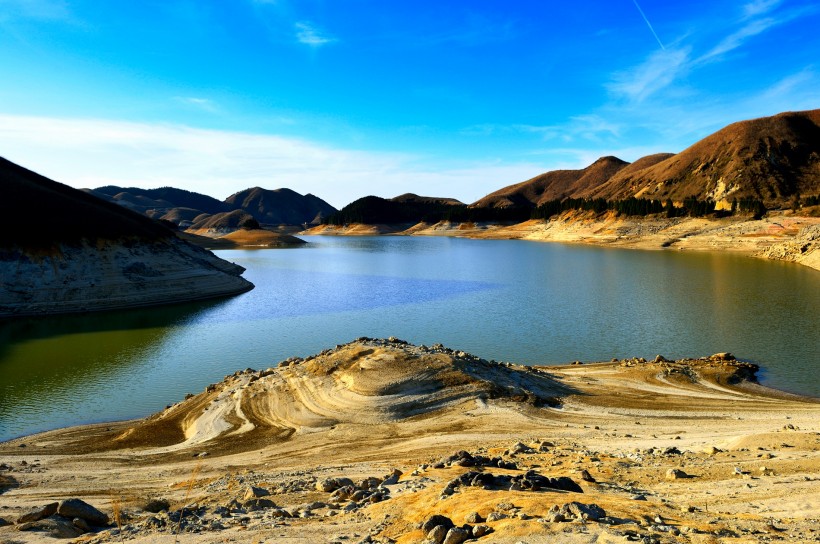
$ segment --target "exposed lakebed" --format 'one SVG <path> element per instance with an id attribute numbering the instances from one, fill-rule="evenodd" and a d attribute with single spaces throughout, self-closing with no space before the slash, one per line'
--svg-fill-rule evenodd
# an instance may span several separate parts
<path id="1" fill-rule="evenodd" d="M 311 244 L 299 249 L 218 251 L 219 256 L 248 268 L 244 276 L 256 284 L 255 290 L 227 300 L 146 310 L 4 322 L 0 328 L 0 439 L 73 424 L 144 416 L 239 369 L 269 367 L 290 356 L 305 356 L 361 336 L 379 337 L 396 336 L 418 344 L 440 343 L 487 358 L 530 364 L 553 364 L 661 354 L 670 358 L 707 355 L 724 350 L 761 365 L 763 384 L 820 397 L 820 319 L 820 273 L 805 267 L 726 254 L 636 251 L 526 242 L 404 237 L 347 238 L 305 237 Z"/>

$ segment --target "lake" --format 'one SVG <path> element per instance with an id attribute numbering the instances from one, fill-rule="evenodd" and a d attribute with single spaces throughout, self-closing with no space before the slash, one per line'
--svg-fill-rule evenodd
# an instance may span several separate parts
<path id="1" fill-rule="evenodd" d="M 820 272 L 790 263 L 759 260 L 730 254 L 627 250 L 547 243 L 416 237 L 303 237 L 311 243 L 299 249 L 216 251 L 219 256 L 248 268 L 244 276 L 257 285 L 254 290 L 234 298 L 201 303 L 91 315 L 30 319 L 0 324 L 0 440 L 67 425 L 141 417 L 161 409 L 241 368 L 267 368 L 290 356 L 306 356 L 362 336 L 401 338 L 417 344 L 441 343 L 488 359 L 543 365 L 633 357 L 698 357 L 726 351 L 763 366 L 759 379 L 766 385 L 820 397 Z"/>

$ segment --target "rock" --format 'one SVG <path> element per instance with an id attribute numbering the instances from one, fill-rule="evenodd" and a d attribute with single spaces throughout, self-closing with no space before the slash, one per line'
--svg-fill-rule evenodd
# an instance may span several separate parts
<path id="1" fill-rule="evenodd" d="M 499 512 L 492 512 L 487 516 L 486 521 L 489 522 L 494 522 L 509 518 L 506 514 Z"/>
<path id="2" fill-rule="evenodd" d="M 170 504 L 168 500 L 164 499 L 150 499 L 143 508 L 144 511 L 152 513 L 158 513 L 164 510 L 170 510 Z"/>
<path id="3" fill-rule="evenodd" d="M 274 508 L 265 513 L 271 517 L 276 518 L 288 518 L 292 517 L 288 511 L 281 508 Z"/>
<path id="4" fill-rule="evenodd" d="M 340 488 L 348 486 L 354 487 L 354 482 L 348 478 L 341 477 L 339 478 L 326 478 L 317 482 L 316 487 L 317 491 L 332 492 Z"/>
<path id="5" fill-rule="evenodd" d="M 4 519 L 5 518 L 0 518 L 0 527 L 6 526 L 11 524 L 11 523 Z"/>
<path id="6" fill-rule="evenodd" d="M 720 353 L 716 353 L 709 357 L 710 359 L 722 361 L 734 361 L 735 359 L 734 355 L 728 352 L 722 352 Z"/>
<path id="7" fill-rule="evenodd" d="M 722 450 L 714 446 L 711 446 L 704 448 L 703 452 L 709 455 L 714 455 L 722 451 Z"/>
<path id="8" fill-rule="evenodd" d="M 686 478 L 688 476 L 683 470 L 671 468 L 666 471 L 666 480 L 674 480 L 682 478 Z"/>
<path id="9" fill-rule="evenodd" d="M 577 502 L 573 502 L 567 504 L 562 507 L 561 511 L 567 513 L 580 520 L 587 519 L 593 521 L 597 521 L 602 518 L 606 517 L 606 513 L 603 508 L 602 508 L 596 504 L 585 504 Z"/>
<path id="10" fill-rule="evenodd" d="M 484 536 L 493 532 L 493 530 L 490 526 L 483 524 L 479 524 L 472 527 L 472 538 L 480 538 Z"/>
<path id="11" fill-rule="evenodd" d="M 427 533 L 427 537 L 428 541 L 437 544 L 442 544 L 447 536 L 449 529 L 443 525 L 436 525 Z"/>
<path id="12" fill-rule="evenodd" d="M 471 538 L 471 532 L 463 528 L 459 527 L 453 527 L 448 531 L 446 536 L 442 544 L 461 544 L 467 540 Z"/>
<path id="13" fill-rule="evenodd" d="M 58 503 L 54 502 L 38 508 L 33 509 L 19 517 L 16 524 L 20 524 L 32 522 L 51 516 L 57 512 Z"/>
<path id="14" fill-rule="evenodd" d="M 672 446 L 673 447 L 668 447 L 663 450 L 663 455 L 680 455 L 681 451 L 676 447 Z M 679 437 L 675 438 L 679 440 Z"/>
<path id="15" fill-rule="evenodd" d="M 630 496 L 631 500 L 642 501 L 646 501 L 647 499 L 645 495 L 641 494 Z"/>
<path id="16" fill-rule="evenodd" d="M 422 523 L 420 528 L 424 534 L 428 534 L 433 528 L 440 525 L 445 526 L 448 530 L 455 526 L 451 519 L 445 516 L 436 514 L 429 517 L 424 521 Z"/>
<path id="17" fill-rule="evenodd" d="M 54 538 L 76 538 L 84 533 L 74 525 L 70 520 L 57 516 L 53 516 L 47 518 L 21 524 L 17 526 L 17 530 L 22 531 L 31 531 L 44 532 Z"/>
<path id="18" fill-rule="evenodd" d="M 263 498 L 256 498 L 247 500 L 243 503 L 243 507 L 249 511 L 256 511 L 264 509 L 275 508 L 277 505 L 271 500 Z"/>
<path id="19" fill-rule="evenodd" d="M 368 490 L 376 489 L 376 488 L 383 483 L 383 480 L 375 477 L 368 477 L 356 484 L 357 489 Z"/>
<path id="20" fill-rule="evenodd" d="M 380 485 L 392 485 L 398 483 L 399 479 L 403 472 L 399 470 L 394 468 L 390 474 L 383 479 Z"/>
<path id="21" fill-rule="evenodd" d="M 57 513 L 62 516 L 70 519 L 79 518 L 86 520 L 93 525 L 104 526 L 108 524 L 109 520 L 108 515 L 100 511 L 96 508 L 81 500 L 76 498 L 60 501 L 57 509 Z"/>
<path id="22" fill-rule="evenodd" d="M 520 442 L 516 442 L 508 451 L 510 455 L 514 455 L 524 453 L 533 453 L 533 449 L 526 445 Z"/>
<path id="23" fill-rule="evenodd" d="M 247 500 L 269 496 L 270 494 L 269 490 L 259 487 L 253 486 L 249 486 L 244 496 L 244 500 L 248 501 Z"/>
<path id="24" fill-rule="evenodd" d="M 510 502 L 502 502 L 497 505 L 497 509 L 504 512 L 508 512 L 515 509 L 516 508 L 514 504 Z"/>
<path id="25" fill-rule="evenodd" d="M 92 530 L 91 526 L 89 525 L 87 521 L 81 518 L 73 518 L 72 523 L 76 528 L 80 530 L 84 533 L 91 532 Z"/>
<path id="26" fill-rule="evenodd" d="M 592 483 L 596 482 L 595 478 L 591 476 L 591 475 L 588 471 L 584 469 L 585 470 L 581 470 L 579 475 L 582 480 L 588 482 L 592 482 Z"/>
<path id="27" fill-rule="evenodd" d="M 465 517 L 465 521 L 468 523 L 479 523 L 484 521 L 484 518 L 477 512 L 469 512 Z"/>
<path id="28" fill-rule="evenodd" d="M 566 518 L 564 514 L 560 512 L 551 512 L 547 514 L 546 520 L 551 523 L 558 523 L 566 521 Z"/>

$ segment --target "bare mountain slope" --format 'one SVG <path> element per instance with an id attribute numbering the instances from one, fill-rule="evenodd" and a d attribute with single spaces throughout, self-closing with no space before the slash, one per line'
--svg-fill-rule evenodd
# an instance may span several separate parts
<path id="1" fill-rule="evenodd" d="M 603 157 L 583 170 L 560 170 L 548 172 L 526 181 L 505 187 L 486 196 L 471 206 L 478 207 L 536 206 L 550 200 L 569 198 L 603 198 L 609 200 L 620 200 L 632 197 L 680 202 L 689 197 L 720 202 L 726 205 L 733 199 L 760 199 L 770 208 L 787 207 L 795 197 L 820 194 L 820 109 L 801 112 L 788 112 L 768 117 L 734 123 L 703 139 L 678 154 L 660 153 L 644 157 L 630 164 L 613 157 Z"/>
<path id="2" fill-rule="evenodd" d="M 306 223 L 318 224 L 321 218 L 333 213 L 337 210 L 321 199 L 311 194 L 302 195 L 292 190 L 285 188 L 269 190 L 258 187 L 253 187 L 231 195 L 224 201 L 232 209 L 240 209 L 250 214 L 261 223 L 299 225 Z"/>
<path id="3" fill-rule="evenodd" d="M 638 171 L 616 175 L 609 186 L 594 195 L 610 198 L 638 197 L 679 200 L 693 196 L 701 199 L 710 198 L 716 201 L 746 198 L 762 199 L 769 207 L 786 206 L 794 195 L 813 195 L 820 192 L 820 109 L 803 112 L 787 112 L 775 116 L 734 123 L 698 142 L 680 153 Z"/>
<path id="4" fill-rule="evenodd" d="M 508 207 L 513 206 L 534 207 L 551 200 L 579 197 L 590 192 L 607 181 L 617 172 L 626 167 L 629 163 L 608 155 L 599 159 L 589 166 L 580 170 L 560 170 L 548 172 L 526 181 L 500 189 L 484 197 L 471 206 L 476 207 Z"/>

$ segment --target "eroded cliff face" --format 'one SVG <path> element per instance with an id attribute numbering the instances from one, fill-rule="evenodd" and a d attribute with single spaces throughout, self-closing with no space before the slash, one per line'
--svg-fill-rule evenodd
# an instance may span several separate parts
<path id="1" fill-rule="evenodd" d="M 47 251 L 28 251 L 16 249 L 0 250 L 0 317 L 55 314 L 118 309 L 198 300 L 233 295 L 249 291 L 254 285 L 240 276 L 244 268 L 221 259 L 208 251 L 171 237 L 154 241 L 135 238 L 115 241 L 101 241 L 95 244 L 60 244 Z"/>

